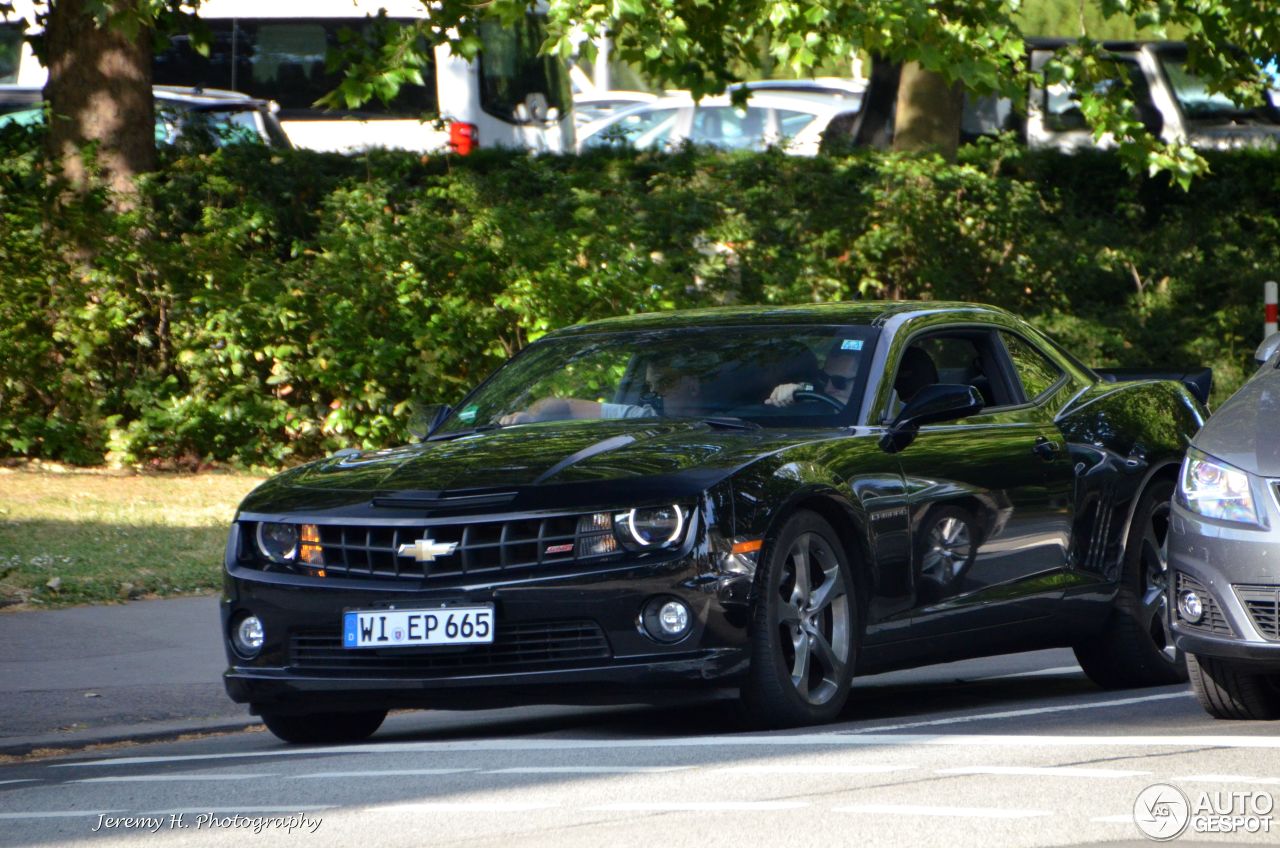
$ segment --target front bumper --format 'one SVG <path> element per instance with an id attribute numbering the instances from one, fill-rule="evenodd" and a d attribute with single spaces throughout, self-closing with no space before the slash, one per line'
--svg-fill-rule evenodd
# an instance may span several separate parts
<path id="1" fill-rule="evenodd" d="M 1269 528 L 1245 527 L 1198 516 L 1175 502 L 1172 508 L 1168 545 L 1171 626 L 1177 647 L 1189 653 L 1264 667 L 1280 668 L 1280 506 L 1269 497 L 1265 502 Z M 1205 602 L 1205 619 L 1193 625 L 1177 608 L 1178 593 L 1186 588 L 1196 592 Z"/>
<path id="2" fill-rule="evenodd" d="M 640 567 L 618 563 L 591 572 L 501 583 L 420 589 L 344 581 L 338 586 L 316 578 L 263 572 L 241 566 L 228 556 L 222 612 L 223 637 L 229 661 L 224 680 L 229 697 L 258 711 L 305 712 L 398 707 L 485 708 L 533 703 L 615 703 L 662 699 L 666 691 L 737 686 L 746 667 L 749 578 L 721 575 L 708 568 L 709 558 L 688 552 L 667 561 Z M 346 650 L 340 642 L 343 610 L 435 608 L 493 603 L 496 618 L 495 643 L 488 646 Z M 639 611 L 654 596 L 677 597 L 689 606 L 694 621 L 689 634 L 676 644 L 664 645 L 642 634 Z M 236 655 L 228 638 L 233 623 L 242 613 L 254 613 L 264 624 L 265 640 L 261 654 L 250 661 Z"/>

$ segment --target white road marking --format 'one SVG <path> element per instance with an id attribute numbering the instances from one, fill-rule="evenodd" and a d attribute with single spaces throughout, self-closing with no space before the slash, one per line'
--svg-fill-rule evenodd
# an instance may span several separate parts
<path id="1" fill-rule="evenodd" d="M 1051 811 L 1016 809 L 956 807 L 911 805 L 876 804 L 836 806 L 834 812 L 868 814 L 884 814 L 902 816 L 961 818 L 1015 819 L 1051 816 Z"/>
<path id="2" fill-rule="evenodd" d="M 485 774 L 543 774 L 547 775 L 562 774 L 634 774 L 664 773 L 691 769 L 695 766 L 660 766 L 656 767 L 636 766 L 549 766 L 545 767 L 516 767 L 484 771 Z"/>
<path id="3" fill-rule="evenodd" d="M 360 813 L 387 813 L 396 814 L 419 813 L 483 813 L 524 812 L 557 808 L 558 804 L 550 802 L 527 802 L 476 801 L 472 802 L 433 802 L 398 804 L 361 808 Z"/>
<path id="4" fill-rule="evenodd" d="M 868 734 L 919 728 L 951 725 L 975 721 L 998 720 L 1064 712 L 1077 712 L 1082 710 L 1114 707 L 1174 699 L 1185 699 L 1191 697 L 1187 692 L 1170 693 L 1079 704 L 1072 704 L 960 716 L 851 730 L 840 732 L 848 734 Z"/>
<path id="5" fill-rule="evenodd" d="M 560 739 L 504 739 L 451 742 L 392 743 L 193 755 L 136 757 L 50 764 L 49 768 L 101 767 L 297 756 L 413 753 L 417 754 L 640 749 L 708 748 L 723 752 L 737 748 L 870 747 L 947 746 L 1017 748 L 1081 747 L 1094 746 L 1114 749 L 1137 748 L 1211 748 L 1280 749 L 1280 736 L 1176 735 L 1113 736 L 1081 735 L 909 734 L 846 731 L 835 733 L 782 734 L 762 736 L 706 736 L 638 739 L 584 740 Z"/>
<path id="6" fill-rule="evenodd" d="M 0 781 L 0 785 L 9 784 L 21 783 L 28 782 L 39 782 L 39 779 L 12 779 L 10 780 L 4 780 Z"/>
<path id="7" fill-rule="evenodd" d="M 1056 676 L 1074 673 L 1084 674 L 1082 670 L 1078 665 L 1044 669 L 973 678 L 973 682 L 1002 680 L 1031 677 Z"/>
<path id="8" fill-rule="evenodd" d="M 1171 778 L 1175 781 L 1190 782 L 1210 782 L 1256 784 L 1261 785 L 1280 785 L 1280 778 L 1236 775 L 1205 774 Z"/>
<path id="9" fill-rule="evenodd" d="M 158 774 L 154 775 L 140 775 L 88 778 L 69 781 L 71 783 L 110 783 L 175 782 L 223 782 L 275 778 L 275 774 Z"/>
<path id="10" fill-rule="evenodd" d="M 751 775 L 822 775 L 845 774 L 879 774 L 907 770 L 913 766 L 877 765 L 872 764 L 862 765 L 789 765 L 779 764 L 777 765 L 752 765 L 715 768 L 713 772 L 720 773 Z"/>
<path id="11" fill-rule="evenodd" d="M 434 769 L 389 770 L 373 771 L 343 771 L 310 773 L 287 776 L 293 779 L 326 779 L 380 777 L 395 776 L 428 776 L 447 775 L 480 771 L 474 768 L 438 768 Z"/>
<path id="12" fill-rule="evenodd" d="M 22 812 L 0 813 L 0 820 L 9 820 L 57 818 L 95 817 L 123 812 L 123 810 L 74 810 L 68 811 Z"/>
<path id="13" fill-rule="evenodd" d="M 939 769 L 935 770 L 935 774 L 944 775 L 1006 775 L 1031 776 L 1076 777 L 1095 779 L 1119 779 L 1152 775 L 1151 771 L 1135 771 L 1074 767 L 1031 767 L 1009 766 L 974 766 Z"/>
<path id="14" fill-rule="evenodd" d="M 623 802 L 587 807 L 587 811 L 618 812 L 720 812 L 792 810 L 810 806 L 807 802 L 797 801 L 697 801 L 677 802 Z"/>

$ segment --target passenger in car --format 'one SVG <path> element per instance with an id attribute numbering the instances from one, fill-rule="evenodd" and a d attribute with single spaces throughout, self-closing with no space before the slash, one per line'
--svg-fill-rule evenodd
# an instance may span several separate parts
<path id="1" fill-rule="evenodd" d="M 645 368 L 645 397 L 648 402 L 636 404 L 601 402 L 576 398 L 547 397 L 534 402 L 525 410 L 509 413 L 498 418 L 498 423 L 503 426 L 541 421 L 573 419 L 617 419 L 655 417 L 660 414 L 672 417 L 692 416 L 697 414 L 702 388 L 700 380 L 675 364 L 667 365 L 651 362 Z"/>

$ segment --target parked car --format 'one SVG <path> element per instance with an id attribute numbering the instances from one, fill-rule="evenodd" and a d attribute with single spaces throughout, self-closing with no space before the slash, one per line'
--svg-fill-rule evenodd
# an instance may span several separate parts
<path id="1" fill-rule="evenodd" d="M 555 331 L 529 346 L 452 408 L 437 409 L 421 443 L 384 450 L 352 450 L 284 472 L 259 486 L 241 503 L 227 539 L 222 617 L 228 695 L 249 706 L 281 738 L 292 742 L 354 740 L 374 733 L 388 709 L 649 700 L 666 689 L 737 689 L 752 720 L 768 727 L 827 721 L 841 713 L 856 674 L 1003 653 L 1072 645 L 1088 675 L 1106 687 L 1185 681 L 1185 668 L 1166 642 L 1164 610 L 1145 601 L 1166 592 L 1158 547 L 1185 444 L 1203 423 L 1204 408 L 1182 383 L 1150 380 L 1107 382 L 1024 321 L 996 308 L 958 303 L 862 302 L 790 307 L 722 308 L 610 319 Z"/>
<path id="2" fill-rule="evenodd" d="M 236 92 L 168 86 L 153 86 L 155 101 L 155 133 L 157 144 L 176 144 L 181 137 L 193 142 L 198 131 L 201 140 L 217 146 L 233 143 L 255 142 L 286 149 L 291 146 L 276 117 L 274 105 Z M 32 86 L 0 85 L 0 127 L 12 123 L 27 125 L 43 122 L 45 111 L 42 88 Z"/>
<path id="3" fill-rule="evenodd" d="M 1205 81 L 1187 68 L 1187 47 L 1181 42 L 1108 41 L 1103 44 L 1131 85 L 1136 114 L 1151 134 L 1166 141 L 1184 141 L 1196 147 L 1214 149 L 1275 145 L 1280 138 L 1280 114 L 1274 93 L 1255 109 L 1241 109 L 1224 95 L 1210 91 Z M 1095 140 L 1082 112 L 1076 91 L 1066 84 L 1029 86 L 1026 112 L 1016 109 L 1010 99 L 991 96 L 966 98 L 961 127 L 961 139 L 968 140 L 1010 131 L 1032 148 L 1050 148 L 1067 152 L 1113 145 L 1111 138 Z M 836 150 L 865 145 L 886 146 L 891 143 L 899 68 L 891 63 L 876 62 L 863 100 L 864 110 L 856 120 L 847 120 L 832 126 L 825 144 Z M 1068 44 L 1068 40 L 1039 38 L 1027 40 L 1028 63 L 1033 71 L 1042 71 L 1056 52 Z M 1110 87 L 1120 82 L 1118 78 L 1100 83 Z"/>
<path id="4" fill-rule="evenodd" d="M 1181 472 L 1170 521 L 1168 556 L 1171 574 L 1168 599 L 1177 646 L 1187 653 L 1191 681 L 1198 700 L 1212 717 L 1228 719 L 1280 719 L 1280 334 L 1273 334 L 1258 349 L 1259 368 L 1252 378 L 1216 412 L 1192 443 Z"/>
<path id="5" fill-rule="evenodd" d="M 686 143 L 732 150 L 759 150 L 778 145 L 788 152 L 799 155 L 816 155 L 822 132 L 835 116 L 858 106 L 850 97 L 800 91 L 784 93 L 763 91 L 752 94 L 745 107 L 734 106 L 730 95 L 704 98 L 696 102 L 690 94 L 671 95 L 620 111 L 582 127 L 579 134 L 578 152 L 599 147 L 624 146 L 639 148 L 672 149 Z"/>
<path id="6" fill-rule="evenodd" d="M 624 108 L 651 102 L 659 96 L 646 92 L 619 90 L 612 90 L 587 94 L 575 94 L 573 108 L 575 125 L 579 128 L 589 123 L 611 115 Z"/>

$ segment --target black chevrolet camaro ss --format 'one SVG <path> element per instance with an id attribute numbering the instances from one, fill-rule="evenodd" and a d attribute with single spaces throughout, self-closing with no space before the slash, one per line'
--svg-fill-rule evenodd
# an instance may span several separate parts
<path id="1" fill-rule="evenodd" d="M 350 451 L 282 473 L 259 486 L 241 504 L 226 547 L 222 629 L 230 664 L 225 687 L 282 738 L 294 742 L 356 740 L 375 732 L 389 708 L 646 701 L 672 689 L 737 689 L 748 721 L 774 727 L 832 720 L 844 706 L 855 674 L 1054 646 L 1072 646 L 1088 676 L 1107 688 L 1185 680 L 1185 666 L 1166 630 L 1166 581 L 1162 550 L 1173 486 L 1187 444 L 1205 419 L 1203 384 L 1096 374 L 1026 323 L 996 308 L 956 303 L 863 302 L 782 308 L 727 308 L 610 319 L 557 331 L 530 345 L 453 408 L 438 409 L 418 444 L 380 451 Z"/>

